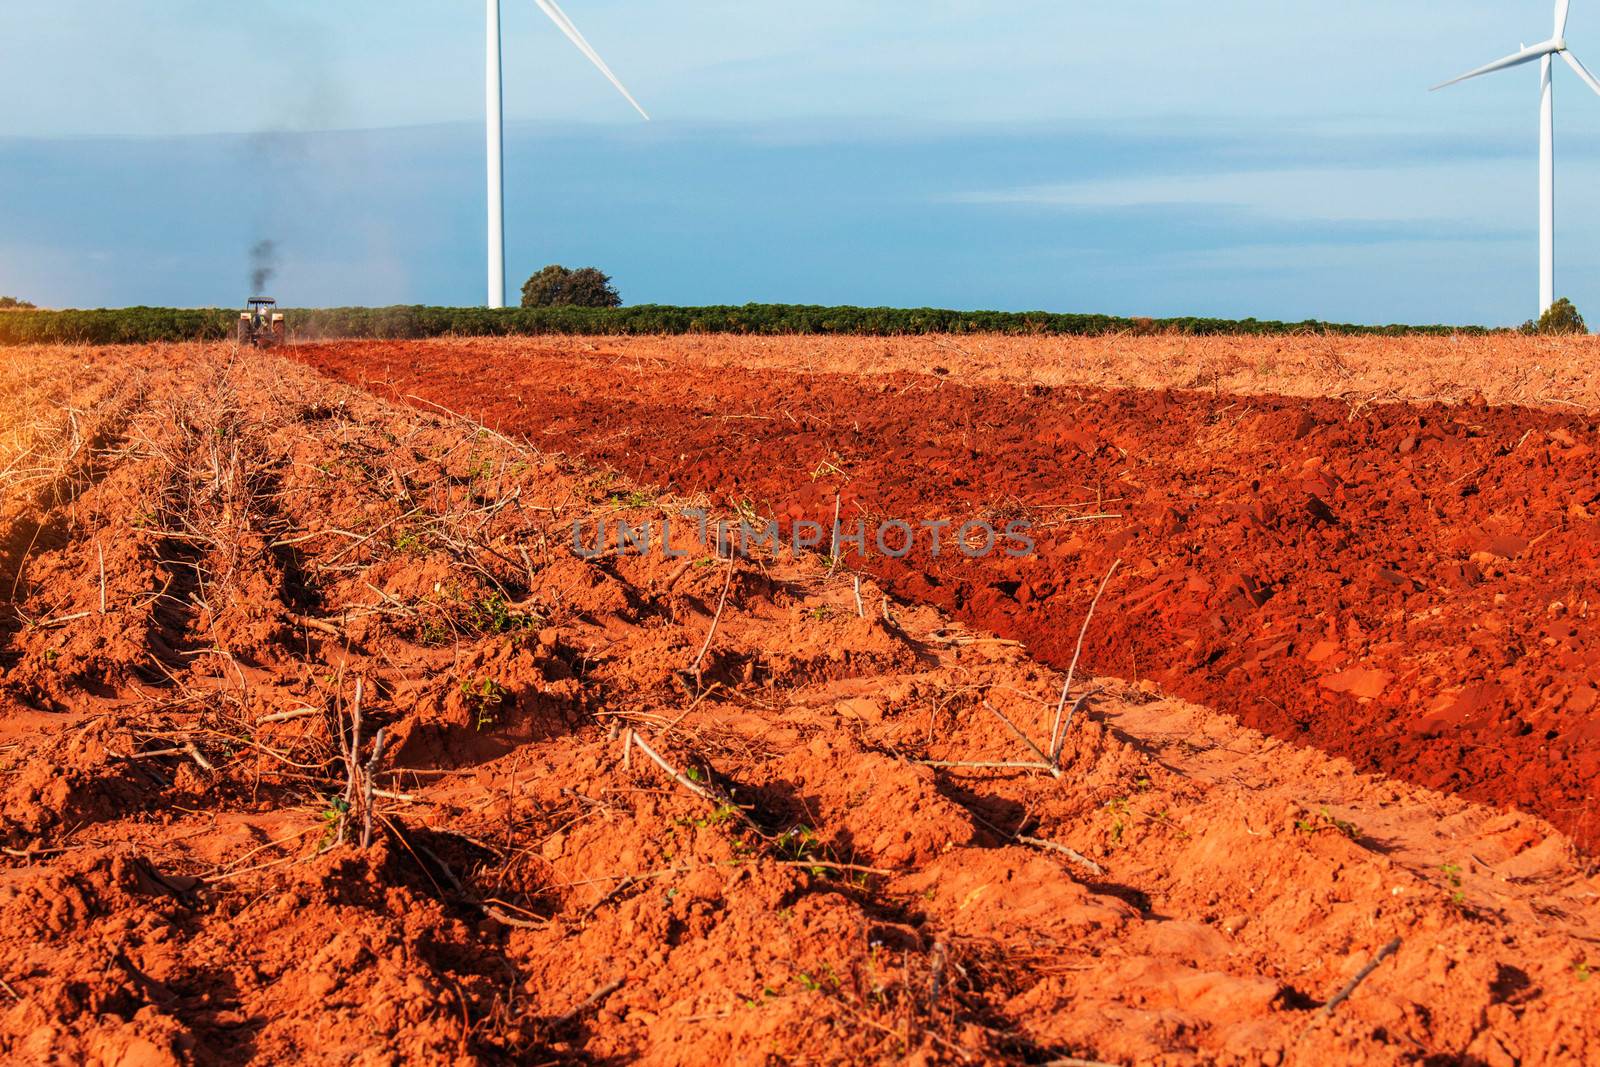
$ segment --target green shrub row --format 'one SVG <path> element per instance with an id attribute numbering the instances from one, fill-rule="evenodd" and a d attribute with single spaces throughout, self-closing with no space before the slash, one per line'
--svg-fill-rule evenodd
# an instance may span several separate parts
<path id="1" fill-rule="evenodd" d="M 750 304 L 741 306 L 692 307 L 639 305 L 616 308 L 545 307 L 498 310 L 416 306 L 287 310 L 288 329 L 294 338 L 418 338 L 457 336 L 732 333 L 737 334 L 845 334 L 883 336 L 937 333 L 981 333 L 1060 335 L 1177 332 L 1196 335 L 1319 332 L 1368 335 L 1483 333 L 1484 327 L 1366 325 L 1201 318 L 1140 319 L 1084 314 Z M 231 337 L 239 312 L 231 310 L 133 307 L 120 309 L 9 312 L 0 317 L 0 344 L 53 343 L 109 344 L 213 340 Z"/>

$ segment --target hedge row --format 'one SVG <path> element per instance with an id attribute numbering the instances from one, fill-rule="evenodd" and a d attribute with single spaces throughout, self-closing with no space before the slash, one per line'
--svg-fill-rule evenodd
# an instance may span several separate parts
<path id="1" fill-rule="evenodd" d="M 1282 334 L 1299 332 L 1380 335 L 1483 333 L 1483 327 L 1367 325 L 1203 318 L 1131 319 L 1104 315 L 752 304 L 740 306 L 691 307 L 640 305 L 617 308 L 517 308 L 500 310 L 416 306 L 287 310 L 288 329 L 295 338 L 410 338 L 558 334 L 683 334 L 687 333 L 892 335 L 991 332 L 1011 334 L 1094 335 L 1118 332 L 1178 332 L 1190 334 Z M 221 339 L 232 335 L 239 312 L 220 309 L 134 308 L 122 309 L 8 312 L 0 316 L 0 344 L 51 343 L 107 344 Z"/>

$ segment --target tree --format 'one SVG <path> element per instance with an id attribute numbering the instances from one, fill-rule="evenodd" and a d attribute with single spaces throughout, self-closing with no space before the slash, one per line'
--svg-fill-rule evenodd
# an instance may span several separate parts
<path id="1" fill-rule="evenodd" d="M 0 296 L 0 310 L 27 310 L 34 309 L 35 305 L 29 302 L 10 296 Z"/>
<path id="2" fill-rule="evenodd" d="M 1536 321 L 1530 320 L 1522 325 L 1521 332 L 1527 334 L 1549 334 L 1556 335 L 1587 334 L 1587 330 L 1585 322 L 1570 299 L 1564 297 L 1559 299 Z"/>
<path id="3" fill-rule="evenodd" d="M 521 307 L 571 306 L 588 307 L 619 307 L 622 302 L 608 275 L 593 267 L 587 267 L 574 270 L 558 265 L 549 265 L 533 275 L 523 287 Z"/>

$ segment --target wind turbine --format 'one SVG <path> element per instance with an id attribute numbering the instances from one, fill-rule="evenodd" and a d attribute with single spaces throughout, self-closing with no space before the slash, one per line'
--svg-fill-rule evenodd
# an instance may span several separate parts
<path id="1" fill-rule="evenodd" d="M 501 32 L 501 0 L 486 0 L 486 114 L 488 205 L 488 307 L 497 309 L 505 306 L 505 274 L 503 70 Z M 647 121 L 650 117 L 629 92 L 554 0 L 535 0 L 538 6 Z"/>
<path id="2" fill-rule="evenodd" d="M 1556 0 L 1553 35 L 1549 39 L 1433 87 L 1435 90 L 1483 75 L 1540 60 L 1542 90 L 1540 116 L 1540 315 L 1554 304 L 1554 241 L 1555 195 L 1553 94 L 1553 59 L 1558 55 L 1599 95 L 1600 83 L 1569 50 L 1565 38 L 1571 0 Z"/>

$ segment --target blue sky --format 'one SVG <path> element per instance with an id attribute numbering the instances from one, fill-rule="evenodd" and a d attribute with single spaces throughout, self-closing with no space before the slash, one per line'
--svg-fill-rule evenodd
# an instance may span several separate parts
<path id="1" fill-rule="evenodd" d="M 1527 67 L 1430 95 L 1426 86 L 1548 35 L 1552 6 L 1544 0 L 1440 4 L 1228 2 L 774 2 L 566 0 L 566 10 L 657 119 L 646 127 L 527 0 L 506 0 L 509 272 L 518 279 L 550 261 L 608 269 L 629 302 L 807 301 L 1390 321 L 1520 322 L 1536 302 L 1536 70 Z M 249 247 L 266 238 L 278 245 L 276 296 L 298 304 L 482 301 L 482 5 L 476 2 L 101 0 L 7 0 L 0 24 L 0 290 L 51 305 L 237 304 L 248 286 Z M 1558 69 L 1558 290 L 1600 308 L 1600 98 Z M 1575 0 L 1568 40 L 1600 69 L 1600 0 Z"/>

